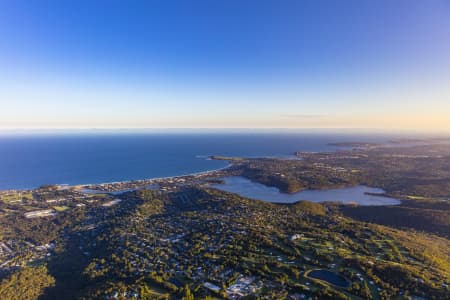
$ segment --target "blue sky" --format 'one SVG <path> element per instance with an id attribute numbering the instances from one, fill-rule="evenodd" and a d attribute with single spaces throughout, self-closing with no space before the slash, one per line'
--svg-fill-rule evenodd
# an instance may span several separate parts
<path id="1" fill-rule="evenodd" d="M 167 128 L 173 127 L 252 128 L 325 128 L 329 127 L 450 130 L 450 2 L 443 1 L 216 1 L 0 1 L 0 128 L 85 128 L 146 127 Z"/>

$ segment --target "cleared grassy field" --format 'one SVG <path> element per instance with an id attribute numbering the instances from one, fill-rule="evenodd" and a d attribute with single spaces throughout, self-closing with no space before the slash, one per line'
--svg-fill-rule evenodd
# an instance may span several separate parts
<path id="1" fill-rule="evenodd" d="M 57 212 L 61 212 L 69 209 L 69 207 L 65 206 L 53 206 L 53 207 Z"/>

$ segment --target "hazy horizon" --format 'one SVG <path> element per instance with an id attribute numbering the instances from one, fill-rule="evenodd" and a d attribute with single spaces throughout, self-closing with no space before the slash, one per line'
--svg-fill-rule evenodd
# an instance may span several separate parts
<path id="1" fill-rule="evenodd" d="M 450 132 L 439 130 L 432 131 L 406 130 L 398 130 L 388 129 L 384 130 L 376 129 L 332 128 L 86 128 L 30 129 L 0 129 L 0 138 L 3 142 L 9 139 L 29 139 L 51 137 L 58 137 L 62 138 L 69 137 L 105 137 L 109 136 L 124 137 L 138 136 L 150 138 L 156 136 L 177 137 L 200 137 L 198 136 L 235 137 L 243 136 L 254 137 L 289 136 L 294 138 L 300 135 L 314 137 L 333 137 L 340 140 L 354 142 L 369 142 L 373 137 L 384 138 L 385 142 L 391 141 L 410 140 L 421 140 L 431 142 L 439 140 L 444 143 L 450 142 Z"/>

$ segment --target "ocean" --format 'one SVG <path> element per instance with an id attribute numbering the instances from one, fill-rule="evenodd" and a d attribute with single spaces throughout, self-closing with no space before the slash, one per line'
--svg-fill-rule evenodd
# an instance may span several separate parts
<path id="1" fill-rule="evenodd" d="M 371 142 L 385 142 L 393 137 L 377 134 L 347 134 L 315 132 L 309 133 L 277 132 L 263 133 L 134 133 L 127 132 L 109 133 L 82 133 L 10 134 L 0 135 L 0 189 L 26 189 L 35 188 L 45 184 L 67 184 L 71 185 L 93 183 L 101 183 L 161 177 L 174 176 L 216 169 L 226 166 L 226 162 L 207 159 L 209 155 L 239 156 L 246 157 L 291 157 L 295 151 L 336 151 L 337 147 L 328 145 L 329 143 L 358 141 Z"/>

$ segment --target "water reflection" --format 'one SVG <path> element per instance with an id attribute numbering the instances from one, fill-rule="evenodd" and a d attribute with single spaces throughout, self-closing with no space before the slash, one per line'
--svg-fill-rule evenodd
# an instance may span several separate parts
<path id="1" fill-rule="evenodd" d="M 329 201 L 347 203 L 356 203 L 360 205 L 396 205 L 401 202 L 397 199 L 381 196 L 366 194 L 369 193 L 376 193 L 374 194 L 385 193 L 382 189 L 368 187 L 360 185 L 352 187 L 327 190 L 308 190 L 290 194 L 281 193 L 279 189 L 254 182 L 246 178 L 237 176 L 222 178 L 225 184 L 214 184 L 212 187 L 229 192 L 235 193 L 247 198 L 256 199 L 277 203 L 292 203 L 301 200 L 306 200 L 314 202 L 325 202 Z"/>

